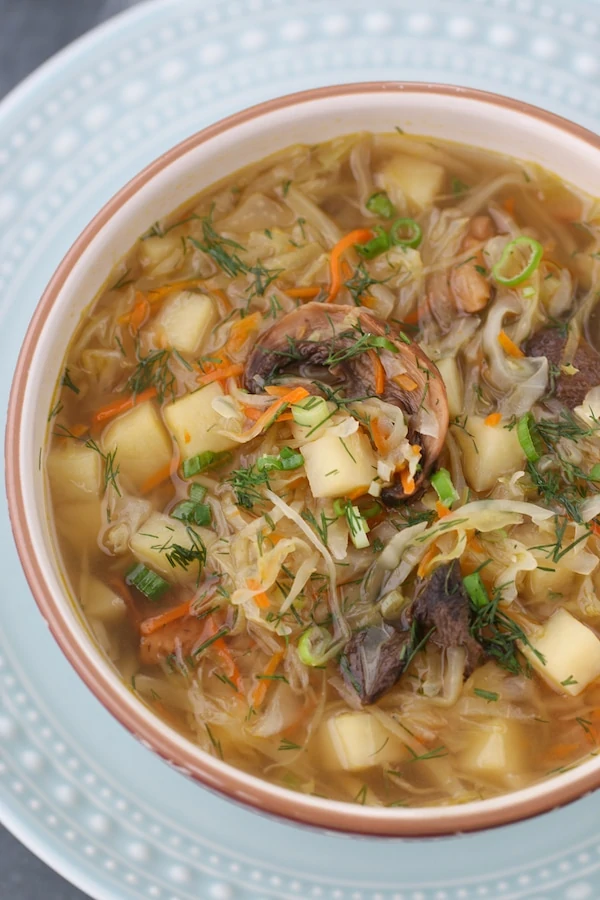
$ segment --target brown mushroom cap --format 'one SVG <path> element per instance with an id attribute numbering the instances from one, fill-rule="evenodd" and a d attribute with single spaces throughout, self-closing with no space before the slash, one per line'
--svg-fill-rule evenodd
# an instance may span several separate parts
<path id="1" fill-rule="evenodd" d="M 249 357 L 244 378 L 246 388 L 253 393 L 260 392 L 268 379 L 294 362 L 325 366 L 341 381 L 346 399 L 375 397 L 401 408 L 407 423 L 409 440 L 422 448 L 421 468 L 415 478 L 416 488 L 422 487 L 443 447 L 448 427 L 448 407 L 445 386 L 437 368 L 418 346 L 391 324 L 380 319 L 363 308 L 341 305 L 329 305 L 313 302 L 300 307 L 282 318 L 262 335 Z M 376 373 L 370 353 L 363 352 L 331 365 L 329 361 L 333 355 L 354 347 L 364 333 L 386 338 L 396 349 L 376 348 L 377 353 L 389 376 L 397 367 L 398 373 L 408 376 L 416 386 L 413 390 L 405 390 L 390 377 L 386 377 L 383 393 L 376 393 Z M 386 505 L 393 506 L 408 498 L 398 482 L 383 490 L 381 496 Z M 419 426 L 428 414 L 433 414 L 436 423 L 435 436 L 421 433 Z"/>

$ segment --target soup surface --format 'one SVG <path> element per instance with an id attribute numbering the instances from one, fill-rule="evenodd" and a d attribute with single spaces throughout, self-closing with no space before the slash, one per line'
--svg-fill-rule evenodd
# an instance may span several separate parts
<path id="1" fill-rule="evenodd" d="M 237 173 L 148 230 L 120 263 L 73 335 L 51 413 L 45 464 L 58 544 L 75 593 L 95 638 L 141 701 L 211 754 L 260 777 L 302 792 L 363 804 L 413 806 L 466 802 L 529 785 L 596 753 L 600 728 L 600 444 L 600 330 L 595 308 L 599 281 L 600 207 L 538 167 L 453 144 L 434 143 L 399 133 L 349 135 L 319 146 L 297 146 Z"/>

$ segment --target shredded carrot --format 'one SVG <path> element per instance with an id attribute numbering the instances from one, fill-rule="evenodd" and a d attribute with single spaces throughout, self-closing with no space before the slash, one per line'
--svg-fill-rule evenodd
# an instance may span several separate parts
<path id="1" fill-rule="evenodd" d="M 402 322 L 408 325 L 418 325 L 420 317 L 420 311 L 418 307 L 417 308 L 403 317 Z"/>
<path id="2" fill-rule="evenodd" d="M 206 279 L 191 279 L 178 281 L 167 284 L 155 289 L 150 289 L 147 291 L 149 303 L 153 303 L 163 298 L 176 291 L 183 290 L 188 290 L 196 287 L 205 285 Z"/>
<path id="3" fill-rule="evenodd" d="M 261 591 L 259 593 L 254 595 L 254 600 L 259 608 L 264 609 L 268 608 L 271 604 L 268 596 L 266 592 L 260 590 L 261 586 L 259 582 L 255 579 L 247 579 L 247 586 L 251 591 Z"/>
<path id="4" fill-rule="evenodd" d="M 409 391 L 413 391 L 417 389 L 418 385 L 411 377 L 405 374 L 401 374 L 393 377 L 393 381 L 404 390 Z"/>
<path id="5" fill-rule="evenodd" d="M 82 436 L 89 431 L 89 426 L 81 423 L 75 425 L 70 429 L 71 433 L 74 437 L 78 438 Z"/>
<path id="6" fill-rule="evenodd" d="M 114 401 L 98 410 L 93 417 L 93 424 L 99 424 L 109 420 L 124 412 L 128 411 L 136 406 L 153 398 L 157 395 L 157 388 L 151 387 L 137 394 L 133 394 L 122 400 Z"/>
<path id="7" fill-rule="evenodd" d="M 515 196 L 508 196 L 504 201 L 502 205 L 504 209 L 510 216 L 514 216 L 515 210 Z"/>
<path id="8" fill-rule="evenodd" d="M 288 297 L 295 299 L 313 299 L 321 292 L 321 288 L 317 286 L 312 287 L 301 287 L 286 289 L 285 292 Z"/>
<path id="9" fill-rule="evenodd" d="M 577 751 L 582 749 L 579 744 L 571 743 L 559 743 L 551 748 L 549 752 L 549 757 L 552 759 L 564 759 L 572 755 Z"/>
<path id="10" fill-rule="evenodd" d="M 191 441 L 191 436 L 189 432 L 190 431 L 184 430 L 184 442 L 186 443 L 190 443 Z"/>
<path id="11" fill-rule="evenodd" d="M 260 680 L 252 693 L 252 705 L 254 709 L 259 708 L 265 698 L 269 684 L 269 680 Z M 262 674 L 266 676 L 270 676 L 274 675 L 285 655 L 285 651 L 277 651 L 271 658 L 266 665 Z"/>
<path id="12" fill-rule="evenodd" d="M 422 454 L 422 449 L 421 445 L 417 444 L 413 444 L 412 446 L 411 444 L 411 449 L 414 455 L 419 456 Z"/>
<path id="13" fill-rule="evenodd" d="M 488 415 L 484 420 L 484 424 L 488 426 L 493 427 L 497 426 L 500 422 L 502 418 L 501 412 L 496 412 Z"/>
<path id="14" fill-rule="evenodd" d="M 267 385 L 264 392 L 272 396 L 281 397 L 285 396 L 290 390 L 289 386 L 281 385 Z"/>
<path id="15" fill-rule="evenodd" d="M 360 486 L 351 491 L 346 495 L 349 500 L 353 501 L 365 495 L 368 491 L 368 485 L 363 485 L 365 486 Z"/>
<path id="16" fill-rule="evenodd" d="M 450 514 L 450 509 L 446 506 L 440 501 L 438 500 L 435 505 L 436 510 L 437 514 L 440 519 Z"/>
<path id="17" fill-rule="evenodd" d="M 223 349 L 228 354 L 239 352 L 253 332 L 257 331 L 260 326 L 262 319 L 260 312 L 255 312 L 240 319 L 233 323 L 231 327 L 228 339 Z"/>
<path id="18" fill-rule="evenodd" d="M 377 395 L 381 395 L 385 388 L 385 370 L 381 361 L 375 350 L 370 349 L 368 353 L 373 365 L 375 377 L 375 391 Z"/>
<path id="19" fill-rule="evenodd" d="M 293 421 L 294 418 L 292 413 L 290 412 L 284 412 L 277 416 L 277 422 L 292 421 Z"/>
<path id="20" fill-rule="evenodd" d="M 170 479 L 173 474 L 178 470 L 179 459 L 176 457 L 167 464 L 163 466 L 145 480 L 142 484 L 140 490 L 142 494 L 146 494 Z"/>
<path id="21" fill-rule="evenodd" d="M 403 490 L 406 495 L 410 495 L 414 493 L 416 488 L 415 482 L 412 476 L 408 467 L 406 467 L 401 470 L 400 477 Z"/>
<path id="22" fill-rule="evenodd" d="M 243 406 L 242 409 L 244 413 L 245 417 L 253 421 L 257 421 L 260 417 L 261 413 L 260 409 L 250 406 Z"/>
<path id="23" fill-rule="evenodd" d="M 224 290 L 219 288 L 210 288 L 210 293 L 217 297 L 222 303 L 227 311 L 231 311 L 232 307 L 228 297 Z"/>
<path id="24" fill-rule="evenodd" d="M 505 352 L 508 355 L 515 358 L 521 358 L 525 356 L 523 352 L 510 338 L 502 329 L 498 336 L 498 341 Z"/>
<path id="25" fill-rule="evenodd" d="M 364 243 L 372 238 L 373 234 L 372 229 L 356 229 L 343 237 L 332 249 L 330 255 L 330 282 L 329 293 L 325 302 L 332 302 L 337 295 L 342 285 L 342 272 L 341 263 L 343 254 L 355 244 Z"/>
<path id="26" fill-rule="evenodd" d="M 597 522 L 593 521 L 589 523 L 591 530 L 595 536 L 600 537 L 600 526 Z"/>
<path id="27" fill-rule="evenodd" d="M 374 442 L 379 453 L 385 454 L 387 447 L 387 439 L 382 429 L 378 419 L 375 418 L 370 421 L 370 427 Z"/>
<path id="28" fill-rule="evenodd" d="M 199 384 L 206 385 L 215 381 L 222 381 L 232 377 L 236 377 L 242 375 L 244 371 L 244 366 L 241 364 L 231 364 L 233 365 L 224 366 L 217 368 L 213 371 L 199 376 L 197 380 Z"/>
<path id="29" fill-rule="evenodd" d="M 253 427 L 253 430 L 258 427 L 258 431 L 261 431 L 277 419 L 279 412 L 283 412 L 287 407 L 309 396 L 309 392 L 305 388 L 297 387 L 278 399 L 264 412 L 260 416 Z"/>
<path id="30" fill-rule="evenodd" d="M 142 294 L 138 293 L 135 305 L 130 315 L 129 324 L 134 335 L 138 333 L 141 327 L 149 316 L 150 310 L 150 305 L 146 298 Z"/>
<path id="31" fill-rule="evenodd" d="M 239 693 L 242 693 L 242 685 L 241 676 L 237 666 L 223 638 L 219 638 L 213 645 L 222 662 L 226 668 L 226 674 L 235 686 Z"/>
<path id="32" fill-rule="evenodd" d="M 418 577 L 422 578 L 427 572 L 429 565 L 438 552 L 435 543 L 426 551 L 419 564 L 417 569 L 417 573 Z"/>
<path id="33" fill-rule="evenodd" d="M 149 635 L 170 623 L 186 616 L 190 613 L 191 605 L 191 601 L 188 600 L 175 607 L 160 614 L 144 620 L 140 626 L 140 632 L 144 635 Z"/>

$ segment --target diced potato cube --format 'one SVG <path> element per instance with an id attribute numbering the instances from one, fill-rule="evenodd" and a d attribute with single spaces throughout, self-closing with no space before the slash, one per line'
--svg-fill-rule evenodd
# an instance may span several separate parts
<path id="1" fill-rule="evenodd" d="M 148 238 L 141 242 L 140 255 L 140 262 L 148 274 L 159 275 L 168 273 L 179 267 L 183 260 L 184 254 L 181 239 L 177 234 L 169 234 L 162 237 L 157 236 Z"/>
<path id="2" fill-rule="evenodd" d="M 93 617 L 106 624 L 110 625 L 117 624 L 125 618 L 127 610 L 124 600 L 103 582 L 96 578 L 91 577 L 87 586 L 85 596 L 82 600 L 83 606 L 87 615 Z"/>
<path id="3" fill-rule="evenodd" d="M 172 444 L 161 419 L 153 403 L 148 401 L 140 404 L 116 419 L 106 429 L 102 438 L 102 445 L 105 453 L 116 452 L 114 465 L 119 467 L 119 475 L 127 481 L 135 490 L 139 490 L 155 474 L 169 464 L 173 453 Z"/>
<path id="4" fill-rule="evenodd" d="M 326 720 L 320 728 L 320 758 L 326 768 L 331 770 L 342 769 L 353 772 L 399 760 L 407 756 L 406 752 L 397 739 L 391 735 L 377 719 L 367 712 L 347 712 Z"/>
<path id="5" fill-rule="evenodd" d="M 179 447 L 182 458 L 186 459 L 206 451 L 219 452 L 229 450 L 236 446 L 236 442 L 219 434 L 218 429 L 227 428 L 229 422 L 213 409 L 212 402 L 215 398 L 224 396 L 224 391 L 216 381 L 199 390 L 188 394 L 163 409 L 166 423 Z"/>
<path id="6" fill-rule="evenodd" d="M 344 438 L 328 433 L 318 439 L 302 446 L 301 451 L 305 460 L 305 469 L 312 493 L 315 498 L 330 498 L 344 496 L 361 487 L 367 488 L 377 473 L 375 457 L 368 438 L 364 433 L 358 431 Z"/>
<path id="7" fill-rule="evenodd" d="M 509 783 L 512 776 L 519 773 L 527 763 L 526 745 L 521 724 L 511 720 L 494 718 L 482 728 L 469 733 L 467 749 L 460 756 L 461 765 L 467 770 L 481 776 L 496 779 L 505 784 Z"/>
<path id="8" fill-rule="evenodd" d="M 445 175 L 444 168 L 438 164 L 408 156 L 397 155 L 385 163 L 377 177 L 377 184 L 388 192 L 391 200 L 400 206 L 404 195 L 413 206 L 421 209 L 431 206 L 436 198 L 443 190 Z"/>
<path id="9" fill-rule="evenodd" d="M 171 582 L 184 583 L 197 580 L 199 568 L 196 562 L 185 568 L 179 565 L 172 566 L 167 557 L 175 544 L 192 550 L 194 542 L 187 529 L 186 524 L 161 513 L 154 512 L 131 538 L 130 548 L 139 561 Z M 205 528 L 194 526 L 193 531 L 207 548 L 215 542 L 217 534 Z"/>
<path id="10" fill-rule="evenodd" d="M 106 525 L 106 517 L 103 513 L 100 499 L 90 497 L 82 502 L 69 502 L 58 505 L 55 511 L 55 519 L 57 530 L 63 539 L 79 554 L 84 550 L 97 550 L 100 530 Z"/>
<path id="11" fill-rule="evenodd" d="M 54 447 L 48 457 L 47 468 L 54 499 L 58 503 L 70 501 L 79 502 L 86 502 L 86 496 L 95 497 L 100 496 L 102 473 L 102 462 L 99 454 L 94 450 L 75 440 L 70 440 L 63 446 Z"/>
<path id="12" fill-rule="evenodd" d="M 172 295 L 166 300 L 154 321 L 152 327 L 163 339 L 165 345 L 183 353 L 194 353 L 202 343 L 217 320 L 217 312 L 213 300 L 206 295 L 187 291 L 183 291 Z"/>
<path id="13" fill-rule="evenodd" d="M 463 382 L 456 359 L 452 357 L 448 357 L 438 360 L 436 364 L 439 370 L 446 388 L 449 414 L 451 419 L 462 415 L 464 407 L 464 395 Z"/>
<path id="14" fill-rule="evenodd" d="M 521 646 L 522 651 L 533 667 L 557 692 L 577 696 L 593 681 L 600 676 L 600 641 L 592 630 L 576 619 L 566 609 L 558 609 L 537 632 L 528 636 L 531 647 Z M 541 661 L 534 651 L 540 653 L 546 662 Z"/>
<path id="15" fill-rule="evenodd" d="M 470 487 L 477 491 L 487 491 L 495 486 L 500 476 L 514 473 L 524 467 L 525 455 L 519 442 L 516 428 L 510 430 L 503 427 L 501 423 L 495 426 L 486 425 L 484 419 L 478 416 L 468 416 L 463 427 L 456 426 L 451 429 L 463 453 L 463 466 L 466 479 Z"/>

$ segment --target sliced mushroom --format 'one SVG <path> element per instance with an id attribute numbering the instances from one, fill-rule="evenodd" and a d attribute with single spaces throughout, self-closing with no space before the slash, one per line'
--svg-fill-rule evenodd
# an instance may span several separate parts
<path id="1" fill-rule="evenodd" d="M 494 235 L 495 229 L 492 220 L 487 216 L 476 216 L 470 222 L 468 232 L 461 245 L 461 251 L 473 249 L 474 253 L 473 257 L 453 267 L 450 273 L 450 286 L 457 308 L 463 312 L 472 313 L 478 312 L 485 308 L 490 300 L 491 290 L 490 282 L 485 275 L 485 264 L 480 244 Z"/>
<path id="2" fill-rule="evenodd" d="M 447 431 L 449 415 L 445 386 L 436 366 L 417 345 L 390 325 L 364 309 L 341 305 L 328 305 L 312 302 L 288 314 L 264 333 L 248 359 L 245 376 L 245 387 L 256 394 L 272 376 L 295 362 L 326 367 L 339 382 L 347 399 L 375 396 L 402 409 L 407 423 L 409 440 L 422 448 L 421 468 L 415 479 L 416 488 L 422 487 L 443 447 Z M 352 350 L 364 334 L 385 337 L 395 349 L 375 348 L 386 373 L 384 388 L 379 395 L 376 390 L 376 373 L 370 352 L 360 352 L 341 359 L 345 351 Z M 383 489 L 381 498 L 388 506 L 395 506 L 407 498 L 399 482 Z M 394 379 L 402 375 L 399 383 Z"/>
<path id="3" fill-rule="evenodd" d="M 592 346 L 582 339 L 572 359 L 567 360 L 563 359 L 566 340 L 556 328 L 538 330 L 527 342 L 525 349 L 528 356 L 536 357 L 545 356 L 558 372 L 555 382 L 555 397 L 571 409 L 582 404 L 588 391 L 600 383 L 600 355 Z M 569 362 L 577 371 L 572 374 L 562 371 L 559 367 Z"/>
<path id="4" fill-rule="evenodd" d="M 482 649 L 470 632 L 470 607 L 468 598 L 463 582 L 458 561 L 442 565 L 435 569 L 431 575 L 417 584 L 415 595 L 411 609 L 411 615 L 426 632 L 433 629 L 430 639 L 436 645 L 444 649 L 451 647 L 462 647 L 466 650 L 467 673 L 474 669 L 482 655 Z"/>

